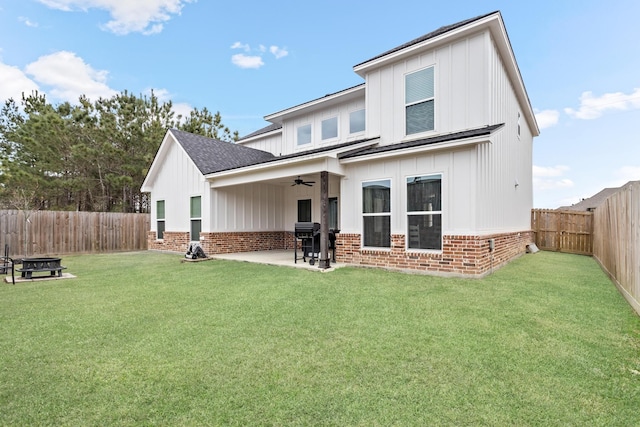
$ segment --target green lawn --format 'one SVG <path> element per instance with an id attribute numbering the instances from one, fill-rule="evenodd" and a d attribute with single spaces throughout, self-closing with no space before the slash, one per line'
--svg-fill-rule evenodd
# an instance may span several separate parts
<path id="1" fill-rule="evenodd" d="M 62 257 L 74 279 L 0 286 L 0 426 L 27 425 L 84 426 L 129 425 L 334 425 L 338 426 L 441 425 L 576 425 L 627 426 L 640 424 L 640 320 L 591 258 L 546 252 L 524 256 L 482 280 L 456 279 L 395 273 L 371 269 L 342 268 L 329 273 L 218 260 L 198 263 L 180 263 L 181 256 L 148 252 L 142 253 Z"/>

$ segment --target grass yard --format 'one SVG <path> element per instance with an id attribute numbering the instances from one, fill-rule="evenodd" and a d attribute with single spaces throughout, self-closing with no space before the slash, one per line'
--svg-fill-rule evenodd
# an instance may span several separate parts
<path id="1" fill-rule="evenodd" d="M 181 256 L 148 252 L 140 253 L 62 257 L 74 279 L 0 286 L 0 425 L 108 426 L 149 425 L 180 426 L 221 425 L 334 425 L 338 426 L 439 425 L 498 425 L 627 426 L 640 424 L 640 321 L 591 257 L 542 252 L 522 257 L 483 280 L 449 279 L 368 269 L 342 268 L 327 274 L 303 270 L 218 260 L 198 263 L 180 263 Z"/>

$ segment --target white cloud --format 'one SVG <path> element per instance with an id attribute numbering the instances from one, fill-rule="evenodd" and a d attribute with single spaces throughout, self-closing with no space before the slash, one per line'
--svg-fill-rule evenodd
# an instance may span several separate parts
<path id="1" fill-rule="evenodd" d="M 236 54 L 232 56 L 232 63 L 241 68 L 252 68 L 256 69 L 265 65 L 262 55 L 267 52 L 267 47 L 261 43 L 257 48 L 252 49 L 249 44 L 245 44 L 238 41 L 229 46 L 232 49 L 243 49 L 248 54 Z M 269 52 L 274 55 L 277 60 L 288 55 L 288 51 L 286 49 L 273 45 L 268 48 Z M 256 55 L 249 55 L 251 51 L 259 53 Z"/>
<path id="2" fill-rule="evenodd" d="M 116 91 L 108 87 L 107 82 L 108 71 L 102 70 L 95 70 L 74 53 L 66 51 L 61 51 L 49 55 L 43 56 L 36 61 L 26 66 L 25 72 L 40 84 L 50 87 L 49 94 L 54 98 L 75 103 L 82 94 L 86 95 L 90 100 L 95 101 L 100 97 L 108 98 L 116 94 Z"/>
<path id="3" fill-rule="evenodd" d="M 630 181 L 636 181 L 640 180 L 640 166 L 624 166 L 613 172 L 616 179 L 616 184 L 612 186 L 621 186 L 625 184 Z"/>
<path id="4" fill-rule="evenodd" d="M 251 68 L 257 69 L 263 66 L 264 62 L 260 56 L 250 56 L 242 54 L 237 54 L 232 56 L 232 63 L 237 66 L 244 69 Z"/>
<path id="5" fill-rule="evenodd" d="M 38 23 L 30 20 L 29 18 L 25 17 L 19 17 L 18 20 L 26 25 L 26 26 L 35 28 L 38 27 Z"/>
<path id="6" fill-rule="evenodd" d="M 245 52 L 249 52 L 250 51 L 250 47 L 248 44 L 244 44 L 240 42 L 236 42 L 229 48 L 234 49 L 241 49 L 245 51 Z"/>
<path id="7" fill-rule="evenodd" d="M 272 44 L 269 49 L 272 54 L 277 58 L 275 59 L 279 59 L 288 55 L 288 51 L 284 48 L 281 48 L 277 46 L 273 45 Z"/>
<path id="8" fill-rule="evenodd" d="M 542 191 L 547 190 L 570 188 L 574 186 L 574 182 L 567 178 L 563 177 L 569 169 L 569 166 L 560 165 L 548 167 L 544 167 L 533 165 L 532 173 L 534 189 Z"/>
<path id="9" fill-rule="evenodd" d="M 172 110 L 175 114 L 176 120 L 178 115 L 182 116 L 181 122 L 184 122 L 189 115 L 193 108 L 190 104 L 186 103 L 172 103 Z M 153 94 L 157 97 L 159 102 L 167 102 L 171 100 L 171 95 L 169 91 L 165 89 L 153 89 Z M 151 88 L 144 92 L 149 96 L 151 95 Z"/>
<path id="10" fill-rule="evenodd" d="M 540 129 L 550 128 L 558 123 L 559 116 L 559 112 L 556 110 L 545 110 L 539 111 L 535 111 L 536 120 Z"/>
<path id="11" fill-rule="evenodd" d="M 564 111 L 572 117 L 580 119 L 589 120 L 596 119 L 602 116 L 606 111 L 611 110 L 626 111 L 624 110 L 640 109 L 640 88 L 635 88 L 633 92 L 627 94 L 620 92 L 610 93 L 606 93 L 599 97 L 594 97 L 591 91 L 583 92 L 580 98 L 580 106 L 578 110 L 570 108 L 565 108 Z"/>
<path id="12" fill-rule="evenodd" d="M 51 8 L 68 12 L 75 11 L 87 11 L 91 9 L 98 9 L 108 11 L 112 19 L 102 26 L 106 30 L 122 36 L 132 32 L 137 32 L 147 35 L 162 32 L 163 24 L 171 19 L 173 15 L 179 15 L 184 5 L 197 0 L 37 0 L 41 3 Z"/>
<path id="13" fill-rule="evenodd" d="M 18 104 L 22 97 L 22 94 L 29 95 L 32 91 L 39 90 L 39 87 L 37 83 L 25 75 L 23 71 L 16 67 L 4 64 L 0 62 L 0 102 L 13 98 Z"/>

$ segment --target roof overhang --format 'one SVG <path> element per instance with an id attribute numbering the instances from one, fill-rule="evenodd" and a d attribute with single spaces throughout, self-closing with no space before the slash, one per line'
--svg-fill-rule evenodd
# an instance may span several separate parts
<path id="1" fill-rule="evenodd" d="M 281 123 L 288 118 L 302 114 L 310 113 L 320 109 L 322 109 L 360 98 L 364 98 L 365 94 L 365 84 L 360 84 L 360 85 L 331 94 L 326 95 L 323 97 L 268 115 L 263 118 L 266 120 L 273 123 Z"/>
<path id="2" fill-rule="evenodd" d="M 456 39 L 464 38 L 485 30 L 489 31 L 502 58 L 507 73 L 514 87 L 515 92 L 533 136 L 538 136 L 540 132 L 516 59 L 500 12 L 495 12 L 467 24 L 422 41 L 397 50 L 393 50 L 386 54 L 354 66 L 354 71 L 364 78 L 371 71 L 391 63 L 396 62 L 426 51 L 431 50 L 450 43 Z"/>
<path id="3" fill-rule="evenodd" d="M 359 143 L 343 147 L 305 154 L 290 156 L 284 156 L 283 158 L 244 167 L 227 170 L 205 175 L 205 179 L 211 182 L 211 188 L 217 188 L 259 182 L 274 182 L 291 176 L 304 175 L 326 171 L 332 174 L 344 176 L 345 172 L 339 158 L 340 154 L 373 146 L 378 144 L 378 138 L 364 140 Z"/>
<path id="4" fill-rule="evenodd" d="M 458 149 L 469 148 L 481 144 L 488 143 L 492 143 L 492 138 L 495 133 L 500 131 L 503 126 L 501 125 L 496 130 L 478 136 L 455 139 L 447 141 L 406 147 L 401 144 L 386 146 L 380 146 L 376 152 L 369 154 L 365 153 L 361 154 L 350 155 L 349 157 L 339 158 L 341 164 L 346 164 L 398 157 L 409 156 L 413 156 L 426 153 L 442 151 L 450 151 Z"/>

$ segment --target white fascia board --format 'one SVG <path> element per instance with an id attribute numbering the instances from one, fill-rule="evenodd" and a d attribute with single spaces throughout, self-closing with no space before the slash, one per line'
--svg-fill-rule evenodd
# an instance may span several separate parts
<path id="1" fill-rule="evenodd" d="M 217 188 L 261 182 L 270 182 L 288 180 L 297 175 L 308 175 L 318 173 L 322 171 L 328 171 L 330 174 L 344 176 L 345 172 L 343 167 L 337 159 L 325 156 L 301 161 L 280 162 L 263 166 L 269 166 L 250 170 L 243 169 L 235 171 L 233 174 L 217 175 L 209 181 L 211 188 Z"/>
<path id="2" fill-rule="evenodd" d="M 153 161 L 141 186 L 140 192 L 152 192 L 152 183 L 161 165 L 164 160 L 169 149 L 169 146 L 172 142 L 178 144 L 170 130 L 169 129 L 165 134 L 165 135 L 161 144 L 157 151 Z M 170 138 L 173 141 L 169 141 Z"/>
<path id="3" fill-rule="evenodd" d="M 252 137 L 243 139 L 239 141 L 234 142 L 239 145 L 243 145 L 249 142 L 254 142 L 254 141 L 280 134 L 282 134 L 283 130 L 282 126 L 281 128 L 277 129 L 267 132 L 256 135 Z"/>
<path id="4" fill-rule="evenodd" d="M 274 123 L 282 123 L 283 120 L 294 115 L 342 103 L 346 101 L 360 97 L 364 97 L 365 85 L 364 83 L 357 86 L 333 94 L 329 94 L 323 97 L 268 115 L 263 118 L 267 121 Z"/>
<path id="5" fill-rule="evenodd" d="M 464 37 L 478 32 L 485 28 L 493 21 L 499 20 L 499 14 L 496 13 L 463 26 L 415 44 L 389 54 L 358 65 L 353 68 L 355 72 L 364 78 L 369 70 L 375 69 L 386 64 L 400 60 L 413 55 L 419 52 L 436 48 L 440 45 L 446 44 L 457 38 Z"/>
<path id="6" fill-rule="evenodd" d="M 488 29 L 492 35 L 513 85 L 518 99 L 523 108 L 523 113 L 534 136 L 538 136 L 540 132 L 516 59 L 502 18 L 498 12 L 467 25 L 445 33 L 373 60 L 358 65 L 353 68 L 356 73 L 365 79 L 367 73 L 384 65 L 395 62 L 414 55 L 422 51 L 426 51 L 451 42 L 457 38 L 466 37 L 475 33 Z"/>
<path id="7" fill-rule="evenodd" d="M 326 170 L 333 174 L 344 175 L 338 154 L 372 146 L 378 144 L 379 138 L 374 138 L 360 143 L 337 149 L 315 153 L 311 153 L 307 155 L 289 157 L 264 163 L 208 174 L 204 178 L 212 183 L 213 188 L 274 179 L 280 177 L 294 175 L 302 175 Z"/>
<path id="8" fill-rule="evenodd" d="M 486 135 L 478 137 L 448 142 L 423 145 L 421 146 L 387 151 L 360 156 L 352 158 L 341 159 L 340 162 L 343 164 L 362 162 L 384 159 L 395 157 L 420 154 L 437 151 L 450 150 L 463 147 L 472 146 L 484 143 L 492 143 L 491 138 Z"/>

